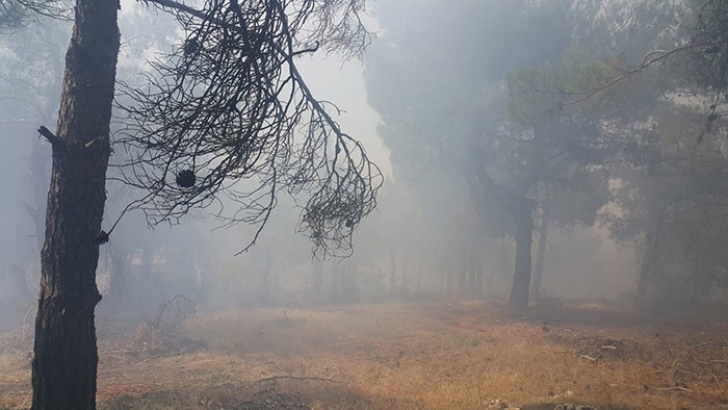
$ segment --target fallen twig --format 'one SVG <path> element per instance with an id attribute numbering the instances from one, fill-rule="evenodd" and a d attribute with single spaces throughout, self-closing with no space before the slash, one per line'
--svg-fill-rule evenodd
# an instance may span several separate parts
<path id="1" fill-rule="evenodd" d="M 600 356 L 595 358 L 585 354 L 579 354 L 579 357 L 581 357 L 591 361 L 597 363 L 601 357 Z"/>
<path id="2" fill-rule="evenodd" d="M 682 386 L 672 386 L 670 387 L 658 387 L 654 388 L 655 390 L 668 391 L 678 390 L 682 391 L 691 392 L 693 391 L 689 389 Z"/>

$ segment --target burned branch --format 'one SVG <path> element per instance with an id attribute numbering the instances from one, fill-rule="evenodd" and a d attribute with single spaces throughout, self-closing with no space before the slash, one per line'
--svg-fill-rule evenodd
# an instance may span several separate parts
<path id="1" fill-rule="evenodd" d="M 309 236 L 323 256 L 350 254 L 353 228 L 376 207 L 376 193 L 382 181 L 380 170 L 369 159 L 360 143 L 342 131 L 321 102 L 315 99 L 295 65 L 294 56 L 315 51 L 320 46 L 329 51 L 340 50 L 351 55 L 361 52 L 369 39 L 357 14 L 364 7 L 360 0 L 298 1 L 260 0 L 247 2 L 212 0 L 201 11 L 167 0 L 151 0 L 157 6 L 175 11 L 185 33 L 185 40 L 181 46 L 154 64 L 148 79 L 151 86 L 144 91 L 124 86 L 120 104 L 124 113 L 120 142 L 126 146 L 131 159 L 123 171 L 127 182 L 152 194 L 138 204 L 153 224 L 177 220 L 194 208 L 220 204 L 218 216 L 230 224 L 246 223 L 259 228 L 246 250 L 254 243 L 277 203 L 277 195 L 284 191 L 304 202 L 299 230 Z M 224 214 L 223 195 L 238 208 L 231 214 Z"/>
<path id="2" fill-rule="evenodd" d="M 53 146 L 60 147 L 64 145 L 65 144 L 63 140 L 58 137 L 46 127 L 42 126 L 36 131 L 48 140 Z"/>

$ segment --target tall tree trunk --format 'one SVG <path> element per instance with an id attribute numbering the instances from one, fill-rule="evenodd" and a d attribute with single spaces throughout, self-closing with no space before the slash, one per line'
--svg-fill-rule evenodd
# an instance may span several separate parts
<path id="1" fill-rule="evenodd" d="M 540 294 L 542 283 L 544 268 L 544 264 L 547 241 L 549 218 L 549 202 L 547 197 L 542 210 L 541 223 L 538 230 L 539 240 L 538 247 L 533 279 L 530 292 L 533 298 L 537 300 Z"/>
<path id="2" fill-rule="evenodd" d="M 640 272 L 638 280 L 637 293 L 636 297 L 638 301 L 640 300 L 644 300 L 652 277 L 653 266 L 657 261 L 657 234 L 648 234 L 645 241 L 643 252 L 641 256 L 640 267 Z"/>
<path id="3" fill-rule="evenodd" d="M 99 254 L 97 236 L 100 232 L 105 200 L 105 178 L 110 153 L 109 128 L 119 45 L 119 33 L 117 23 L 118 0 L 77 0 L 75 11 L 75 26 L 67 56 L 59 116 L 57 136 L 45 131 L 44 136 L 53 143 L 53 167 L 47 207 L 45 242 L 41 255 L 42 273 L 40 294 L 35 332 L 34 357 L 32 365 L 33 410 L 56 409 L 90 410 L 95 408 L 98 357 L 94 319 L 94 310 L 101 297 L 96 286 L 95 277 Z"/>
<path id="4" fill-rule="evenodd" d="M 525 198 L 512 208 L 514 214 L 516 225 L 516 253 L 514 278 L 510 296 L 510 304 L 515 307 L 524 307 L 528 305 L 529 299 L 529 290 L 532 264 L 531 259 L 532 235 L 533 227 L 532 214 L 533 202 Z"/>

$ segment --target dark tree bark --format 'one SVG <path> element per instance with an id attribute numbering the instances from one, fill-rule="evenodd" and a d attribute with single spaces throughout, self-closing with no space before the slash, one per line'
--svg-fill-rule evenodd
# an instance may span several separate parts
<path id="1" fill-rule="evenodd" d="M 547 242 L 549 218 L 549 202 L 547 198 L 543 205 L 541 221 L 538 232 L 539 238 L 536 261 L 534 271 L 534 276 L 531 285 L 531 294 L 533 298 L 538 299 L 541 290 L 544 268 L 545 254 Z"/>
<path id="2" fill-rule="evenodd" d="M 45 244 L 41 253 L 42 277 L 36 326 L 32 375 L 33 396 L 32 409 L 69 409 L 80 410 L 95 409 L 96 383 L 98 359 L 94 318 L 94 310 L 101 297 L 96 286 L 95 277 L 99 254 L 97 236 L 100 232 L 105 200 L 105 177 L 110 152 L 109 129 L 119 43 L 117 20 L 118 0 L 78 0 L 75 9 L 75 27 L 67 54 L 57 135 L 42 127 L 41 132 L 53 144 L 53 163 L 46 218 Z"/>
<path id="3" fill-rule="evenodd" d="M 532 262 L 531 255 L 533 224 L 532 216 L 533 200 L 524 199 L 511 209 L 514 214 L 516 225 L 516 251 L 514 280 L 510 296 L 510 305 L 517 307 L 524 307 L 528 305 L 529 299 L 529 289 L 531 277 Z"/>
<path id="4" fill-rule="evenodd" d="M 494 181 L 483 166 L 475 166 L 477 180 L 481 185 L 483 194 L 496 197 L 500 204 L 510 210 L 513 216 L 516 227 L 516 233 L 515 238 L 516 246 L 515 269 L 513 283 L 510 296 L 510 304 L 515 307 L 524 307 L 528 305 L 532 266 L 531 253 L 533 226 L 532 214 L 535 202 L 526 196 L 527 190 L 536 183 L 536 179 L 532 177 L 519 184 L 520 189 L 507 189 Z M 537 139 L 541 132 L 534 130 Z M 478 163 L 477 159 L 474 163 Z"/>

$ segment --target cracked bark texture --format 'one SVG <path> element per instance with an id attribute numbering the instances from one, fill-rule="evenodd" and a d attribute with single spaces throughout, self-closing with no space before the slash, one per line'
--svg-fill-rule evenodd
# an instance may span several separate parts
<path id="1" fill-rule="evenodd" d="M 109 128 L 119 45 L 119 32 L 117 24 L 118 0 L 77 0 L 75 11 L 75 25 L 67 54 L 56 139 L 53 145 L 53 162 L 46 217 L 45 242 L 41 253 L 42 275 L 36 327 L 32 373 L 33 398 L 32 409 L 77 410 L 95 409 L 96 384 L 98 357 L 94 319 L 95 306 L 101 299 L 95 280 L 100 246 L 93 240 L 100 231 L 106 197 L 105 190 L 106 172 L 110 153 Z"/>

